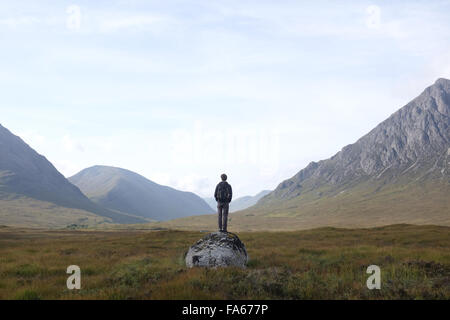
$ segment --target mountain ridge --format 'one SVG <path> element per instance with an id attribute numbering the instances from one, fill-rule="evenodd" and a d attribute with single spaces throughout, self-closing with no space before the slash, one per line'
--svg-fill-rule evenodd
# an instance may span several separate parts
<path id="1" fill-rule="evenodd" d="M 330 158 L 311 163 L 290 178 L 281 182 L 276 189 L 264 197 L 251 207 L 233 214 L 229 224 L 230 230 L 243 231 L 270 230 L 293 230 L 323 227 L 363 228 L 393 224 L 425 224 L 450 225 L 450 120 L 450 80 L 440 78 L 416 97 L 365 134 L 354 143 L 345 146 Z M 215 229 L 215 217 L 203 217 L 199 216 L 172 221 L 159 227 L 199 230 Z"/>
<path id="2" fill-rule="evenodd" d="M 132 171 L 126 169 L 115 167 L 97 165 L 83 170 L 68 179 L 75 185 L 78 186 L 83 193 L 94 202 L 104 207 L 122 212 L 156 220 L 166 220 L 196 214 L 207 214 L 213 212 L 207 203 L 198 196 L 191 192 L 180 191 L 170 187 L 158 184 Z"/>
<path id="3" fill-rule="evenodd" d="M 237 211 L 246 209 L 252 206 L 257 203 L 260 199 L 272 191 L 270 190 L 263 190 L 258 193 L 252 196 L 250 195 L 239 197 L 235 199 L 233 199 L 231 203 L 229 208 L 230 212 L 235 212 Z M 217 209 L 217 204 L 216 200 L 212 197 L 208 197 L 210 198 L 203 198 L 214 211 L 218 210 Z"/>
<path id="4" fill-rule="evenodd" d="M 246 209 L 256 204 L 258 201 L 271 192 L 271 190 L 263 190 L 252 196 L 246 196 L 238 198 L 234 200 L 230 203 L 230 212 L 235 212 Z"/>
<path id="5" fill-rule="evenodd" d="M 51 204 L 70 209 L 76 209 L 72 212 L 86 211 L 105 218 L 111 222 L 130 223 L 146 222 L 145 220 L 127 215 L 122 214 L 99 207 L 86 198 L 80 190 L 72 184 L 43 156 L 34 150 L 19 137 L 15 135 L 6 128 L 0 125 L 0 200 L 6 201 L 9 208 L 13 207 L 12 199 L 23 199 L 27 198 L 36 200 L 44 207 Z M 29 210 L 23 200 L 21 201 L 25 216 Z"/>
<path id="6" fill-rule="evenodd" d="M 387 118 L 368 133 L 352 144 L 346 146 L 330 158 L 316 162 L 312 162 L 291 178 L 280 183 L 277 188 L 260 203 L 276 198 L 283 199 L 290 199 L 301 195 L 304 181 L 310 184 L 309 190 L 324 184 L 337 185 L 345 183 L 354 183 L 369 178 L 384 179 L 389 182 L 406 170 L 418 173 L 419 169 L 427 166 L 434 165 L 433 160 L 441 168 L 441 176 L 448 175 L 449 169 L 446 160 L 450 145 L 449 129 L 450 103 L 450 80 L 440 78 L 431 86 L 425 89 L 423 93 Z"/>

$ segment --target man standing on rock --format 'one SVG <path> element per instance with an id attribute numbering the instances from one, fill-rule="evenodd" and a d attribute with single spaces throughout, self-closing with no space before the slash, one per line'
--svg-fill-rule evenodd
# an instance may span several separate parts
<path id="1" fill-rule="evenodd" d="M 232 190 L 231 185 L 227 183 L 227 175 L 222 173 L 221 178 L 222 181 L 216 186 L 214 197 L 217 202 L 218 214 L 218 224 L 220 232 L 227 232 L 227 223 L 229 208 L 229 204 L 232 199 Z"/>

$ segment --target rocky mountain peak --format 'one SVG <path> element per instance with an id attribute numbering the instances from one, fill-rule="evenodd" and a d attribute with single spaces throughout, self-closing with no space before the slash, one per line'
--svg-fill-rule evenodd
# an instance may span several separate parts
<path id="1" fill-rule="evenodd" d="M 355 183 L 369 179 L 382 179 L 392 180 L 406 173 L 422 174 L 422 178 L 437 177 L 448 175 L 447 153 L 450 147 L 449 117 L 450 113 L 450 80 L 440 78 L 420 95 L 395 113 L 353 144 L 346 146 L 339 152 L 329 159 L 311 163 L 293 177 L 281 183 L 273 194 L 285 198 L 299 196 L 307 183 L 310 189 L 326 183 L 333 185 Z"/>

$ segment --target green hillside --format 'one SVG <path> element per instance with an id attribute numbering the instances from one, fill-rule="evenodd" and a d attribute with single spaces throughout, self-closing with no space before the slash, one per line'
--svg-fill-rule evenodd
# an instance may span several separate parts
<path id="1" fill-rule="evenodd" d="M 54 203 L 42 201 L 18 195 L 9 194 L 7 197 L 3 197 L 0 201 L 0 225 L 4 225 L 20 227 L 43 228 L 64 228 L 69 226 L 76 227 L 96 226 L 98 227 L 107 225 L 112 223 L 112 220 L 84 210 L 64 207 L 56 205 Z"/>

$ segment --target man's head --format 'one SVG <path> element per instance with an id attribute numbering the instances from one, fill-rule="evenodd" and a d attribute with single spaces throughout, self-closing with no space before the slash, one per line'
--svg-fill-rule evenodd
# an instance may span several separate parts
<path id="1" fill-rule="evenodd" d="M 226 174 L 222 174 L 221 176 L 221 180 L 224 181 L 228 180 L 227 179 L 227 175 Z"/>

